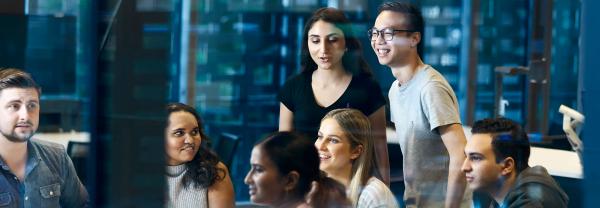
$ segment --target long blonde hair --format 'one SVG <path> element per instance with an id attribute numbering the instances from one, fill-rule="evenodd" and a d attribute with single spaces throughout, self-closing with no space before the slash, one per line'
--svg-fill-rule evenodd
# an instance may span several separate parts
<path id="1" fill-rule="evenodd" d="M 334 109 L 325 115 L 321 122 L 330 118 L 335 120 L 342 129 L 349 140 L 351 145 L 351 149 L 356 149 L 360 144 L 363 148 L 363 150 L 359 157 L 352 161 L 352 170 L 350 182 L 348 189 L 348 195 L 354 207 L 357 205 L 360 192 L 367 182 L 372 176 L 380 177 L 375 160 L 374 145 L 371 129 L 371 125 L 369 119 L 361 112 L 357 110 L 348 108 Z"/>

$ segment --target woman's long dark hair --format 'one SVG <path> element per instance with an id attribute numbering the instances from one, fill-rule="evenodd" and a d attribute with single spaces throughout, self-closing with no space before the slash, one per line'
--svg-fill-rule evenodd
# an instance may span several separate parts
<path id="1" fill-rule="evenodd" d="M 306 22 L 303 32 L 301 47 L 301 57 L 302 73 L 312 73 L 318 66 L 311 57 L 308 47 L 308 33 L 314 24 L 316 22 L 320 20 L 333 24 L 344 33 L 345 41 L 347 50 L 342 58 L 342 64 L 345 70 L 355 75 L 373 76 L 371 70 L 364 58 L 360 42 L 352 31 L 351 23 L 347 18 L 342 11 L 334 8 L 321 8 L 314 12 L 310 19 Z"/>
<path id="2" fill-rule="evenodd" d="M 186 163 L 187 170 L 182 179 L 183 184 L 185 188 L 192 186 L 195 188 L 205 188 L 209 187 L 218 181 L 223 180 L 226 176 L 226 170 L 218 167 L 220 161 L 216 154 L 206 147 L 206 145 L 210 140 L 204 132 L 203 124 L 199 115 L 193 107 L 180 103 L 169 103 L 166 108 L 167 114 L 167 119 L 173 112 L 186 112 L 192 114 L 197 121 L 200 135 L 202 139 L 202 142 L 197 153 L 191 161 Z"/>
<path id="3" fill-rule="evenodd" d="M 316 149 L 313 143 L 298 134 L 290 132 L 275 132 L 254 146 L 260 148 L 275 165 L 278 170 L 280 175 L 286 175 L 292 171 L 296 171 L 299 175 L 299 179 L 296 187 L 291 193 L 295 199 L 299 199 L 304 200 L 311 189 L 311 185 L 314 180 L 318 183 L 318 189 L 309 200 L 312 207 L 346 207 L 350 204 L 346 197 L 344 186 L 333 179 L 326 177 L 325 173 L 319 169 L 320 160 Z"/>

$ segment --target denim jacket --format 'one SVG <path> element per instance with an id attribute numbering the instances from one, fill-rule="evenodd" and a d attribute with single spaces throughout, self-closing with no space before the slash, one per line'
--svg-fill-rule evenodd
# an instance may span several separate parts
<path id="1" fill-rule="evenodd" d="M 30 140 L 27 145 L 28 151 L 28 157 L 25 170 L 25 177 L 24 181 L 20 181 L 10 170 L 8 166 L 0 156 L 0 208 L 18 208 L 22 207 L 26 208 L 43 207 L 87 207 L 89 202 L 89 197 L 87 191 L 78 178 L 71 160 L 62 145 L 38 140 Z"/>

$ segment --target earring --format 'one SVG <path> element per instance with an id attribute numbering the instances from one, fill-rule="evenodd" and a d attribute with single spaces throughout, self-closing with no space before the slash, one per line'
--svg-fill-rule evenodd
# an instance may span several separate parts
<path id="1" fill-rule="evenodd" d="M 348 50 L 348 48 L 345 48 L 345 52 L 349 51 Z"/>

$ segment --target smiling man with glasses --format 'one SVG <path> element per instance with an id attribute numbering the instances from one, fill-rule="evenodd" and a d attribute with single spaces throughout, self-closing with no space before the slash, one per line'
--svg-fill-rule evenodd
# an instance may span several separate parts
<path id="1" fill-rule="evenodd" d="M 389 93 L 391 121 L 394 123 L 403 155 L 403 168 L 405 188 L 404 200 L 407 207 L 450 207 L 469 206 L 469 197 L 463 198 L 465 187 L 465 177 L 461 172 L 460 167 L 465 157 L 463 151 L 466 141 L 459 116 L 457 99 L 453 90 L 444 77 L 436 70 L 422 61 L 419 55 L 419 47 L 422 43 L 423 31 L 423 19 L 419 8 L 407 3 L 393 2 L 386 2 L 379 7 L 379 14 L 372 29 L 367 32 L 372 46 L 380 64 L 390 67 L 395 80 L 390 89 Z"/>

